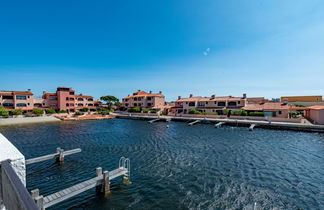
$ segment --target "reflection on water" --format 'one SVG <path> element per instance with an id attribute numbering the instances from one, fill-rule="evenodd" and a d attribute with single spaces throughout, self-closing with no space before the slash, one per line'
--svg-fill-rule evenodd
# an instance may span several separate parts
<path id="1" fill-rule="evenodd" d="M 247 128 L 225 127 L 216 130 L 213 125 L 199 124 L 189 127 L 185 123 L 175 122 L 170 122 L 168 128 L 165 122 L 158 122 L 150 124 L 145 121 L 114 119 L 110 120 L 73 122 L 1 127 L 0 131 L 6 136 L 29 158 L 51 153 L 59 146 L 65 149 L 82 148 L 82 153 L 68 156 L 63 166 L 57 166 L 53 160 L 27 166 L 27 186 L 29 190 L 39 188 L 42 195 L 47 195 L 95 176 L 95 168 L 100 166 L 105 170 L 110 170 L 118 167 L 118 161 L 121 156 L 129 157 L 131 161 L 131 177 L 133 184 L 128 186 L 122 185 L 120 179 L 112 181 L 112 195 L 107 199 L 95 195 L 94 188 L 75 197 L 48 209 L 206 209 L 252 209 L 255 201 L 259 209 L 324 209 L 324 136 L 312 133 L 256 129 L 252 132 L 248 132 Z"/>

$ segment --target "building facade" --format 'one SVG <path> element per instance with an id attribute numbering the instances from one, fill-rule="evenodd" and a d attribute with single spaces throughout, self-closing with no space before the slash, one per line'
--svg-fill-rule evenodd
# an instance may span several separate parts
<path id="1" fill-rule="evenodd" d="M 282 96 L 280 99 L 281 102 L 286 103 L 290 103 L 307 102 L 321 102 L 323 101 L 322 96 Z"/>
<path id="2" fill-rule="evenodd" d="M 188 114 L 191 109 L 195 109 L 201 112 L 208 114 L 222 114 L 224 109 L 239 110 L 243 107 L 244 107 L 247 101 L 246 94 L 243 95 L 243 97 L 235 97 L 231 96 L 215 97 L 217 96 L 213 95 L 210 97 L 194 97 L 191 93 L 189 97 L 190 98 L 181 98 L 181 96 L 179 96 L 177 101 L 175 102 L 175 106 L 171 108 L 170 112 L 174 114 Z"/>
<path id="3" fill-rule="evenodd" d="M 165 97 L 162 93 L 162 91 L 161 91 L 158 93 L 152 93 L 152 91 L 151 91 L 148 93 L 144 91 L 138 90 L 139 91 L 133 93 L 132 95 L 128 95 L 128 96 L 122 99 L 122 106 L 128 109 L 130 108 L 137 107 L 152 109 L 160 110 L 161 109 L 165 106 Z"/>
<path id="4" fill-rule="evenodd" d="M 93 96 L 87 96 L 80 94 L 76 96 L 75 91 L 70 88 L 64 87 L 58 87 L 55 93 L 47 93 L 43 92 L 42 98 L 35 98 L 31 90 L 25 91 L 0 91 L 0 105 L 8 109 L 32 110 L 35 109 L 45 109 L 52 108 L 58 110 L 64 110 L 73 112 L 79 110 L 83 108 L 87 108 L 91 110 L 94 110 L 101 106 L 101 101 L 94 101 Z"/>
<path id="5" fill-rule="evenodd" d="M 318 124 L 324 124 L 324 106 L 316 105 L 314 106 L 313 106 L 305 108 L 304 113 L 305 118 L 306 118 L 312 121 L 313 123 Z"/>

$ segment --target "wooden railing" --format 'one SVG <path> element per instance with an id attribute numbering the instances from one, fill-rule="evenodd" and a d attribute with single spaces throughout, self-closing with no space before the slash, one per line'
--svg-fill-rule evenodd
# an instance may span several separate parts
<path id="1" fill-rule="evenodd" d="M 39 209 L 29 193 L 12 167 L 10 163 L 10 161 L 4 161 L 0 163 L 0 201 L 2 200 L 6 210 L 39 210 Z"/>

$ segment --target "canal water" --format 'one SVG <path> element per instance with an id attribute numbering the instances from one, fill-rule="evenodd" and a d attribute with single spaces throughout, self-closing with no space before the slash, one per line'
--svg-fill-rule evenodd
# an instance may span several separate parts
<path id="1" fill-rule="evenodd" d="M 184 122 L 158 122 L 150 124 L 145 121 L 121 119 L 108 120 L 69 122 L 0 127 L 0 131 L 28 158 L 40 156 L 54 152 L 58 146 L 65 149 L 82 148 L 82 153 L 77 154 L 66 157 L 64 166 L 58 166 L 51 160 L 27 166 L 27 184 L 28 190 L 39 188 L 42 195 L 50 194 L 95 176 L 95 167 L 101 167 L 105 170 L 115 169 L 121 156 L 129 157 L 131 161 L 131 178 L 132 184 L 127 186 L 123 185 L 121 179 L 113 180 L 111 184 L 112 193 L 109 198 L 95 195 L 95 188 L 85 192 L 71 199 L 54 206 L 48 209 L 206 209 L 252 209 L 256 201 L 258 209 L 324 209 L 324 136 L 320 134 L 277 130 L 269 130 L 257 128 L 252 132 L 242 127 L 229 127 L 225 126 L 219 129 L 215 129 L 212 124 L 198 124 L 190 127 Z"/>

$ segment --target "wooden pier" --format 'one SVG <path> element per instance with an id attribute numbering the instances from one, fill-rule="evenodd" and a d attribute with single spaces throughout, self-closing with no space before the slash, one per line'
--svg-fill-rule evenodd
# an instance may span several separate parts
<path id="1" fill-rule="evenodd" d="M 63 149 L 59 148 L 58 147 L 56 153 L 51 154 L 38 157 L 25 160 L 26 164 L 26 165 L 35 163 L 47 160 L 56 158 L 56 161 L 60 163 L 63 163 L 64 161 L 64 157 L 68 155 L 70 155 L 81 152 L 82 150 L 79 148 L 71 150 L 65 151 Z"/>
<path id="2" fill-rule="evenodd" d="M 226 123 L 224 122 L 220 122 L 216 124 L 215 123 L 215 128 L 219 128 L 224 124 Z"/>
<path id="3" fill-rule="evenodd" d="M 189 125 L 190 126 L 191 126 L 201 121 L 202 120 L 196 120 L 187 124 Z"/>
<path id="4" fill-rule="evenodd" d="M 251 124 L 249 128 L 249 131 L 253 131 L 253 130 L 256 125 L 257 124 Z"/>
<path id="5" fill-rule="evenodd" d="M 130 161 L 128 158 L 122 157 L 119 162 L 119 166 L 117 169 L 110 171 L 106 171 L 102 172 L 102 168 L 97 168 L 96 171 L 97 176 L 86 181 L 82 182 L 70 187 L 52 194 L 45 196 L 40 195 L 38 189 L 33 190 L 31 193 L 34 200 L 39 208 L 43 210 L 44 209 L 66 200 L 79 194 L 92 188 L 96 187 L 97 193 L 102 193 L 106 196 L 110 194 L 110 180 L 114 179 L 118 177 L 123 177 L 123 184 L 130 184 Z"/>

